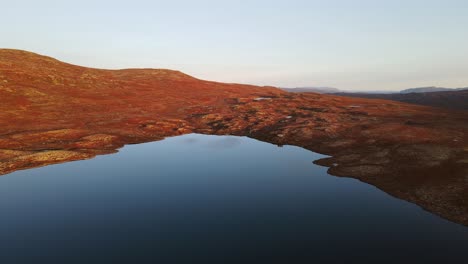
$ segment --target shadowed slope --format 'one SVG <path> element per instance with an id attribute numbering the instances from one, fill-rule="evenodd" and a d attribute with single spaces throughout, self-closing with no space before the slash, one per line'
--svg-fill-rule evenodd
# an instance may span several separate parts
<path id="1" fill-rule="evenodd" d="M 0 50 L 0 175 L 17 170 L 61 162 L 89 158 L 99 154 L 111 153 L 124 144 L 145 142 L 187 133 L 244 135 L 280 145 L 292 144 L 334 157 L 316 162 L 331 167 L 330 174 L 353 177 L 370 183 L 393 195 L 416 203 L 451 220 L 468 225 L 468 118 L 466 114 L 384 100 L 374 100 L 326 95 L 288 93 L 275 88 L 235 84 L 225 84 L 200 80 L 176 71 L 144 69 L 108 70 L 91 69 L 63 63 L 51 58 L 16 50 Z"/>
<path id="2" fill-rule="evenodd" d="M 334 95 L 338 95 L 350 97 L 392 100 L 407 103 L 430 106 L 458 110 L 463 110 L 468 111 L 468 90 L 460 90 L 458 91 L 452 91 L 430 92 L 406 93 L 384 94 L 360 93 L 337 93 Z"/>

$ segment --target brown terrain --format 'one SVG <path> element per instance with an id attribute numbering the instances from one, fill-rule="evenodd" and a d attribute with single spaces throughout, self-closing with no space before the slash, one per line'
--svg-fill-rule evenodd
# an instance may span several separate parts
<path id="1" fill-rule="evenodd" d="M 461 110 L 468 111 L 468 90 L 460 90 L 458 91 L 449 91 L 433 92 L 411 93 L 378 94 L 366 93 L 336 93 L 333 95 L 340 95 L 342 96 L 353 97 L 375 99 L 379 99 L 392 100 L 407 103 L 423 105 L 436 107 L 443 108 L 447 108 L 457 110 Z"/>
<path id="2" fill-rule="evenodd" d="M 102 70 L 76 66 L 24 51 L 0 49 L 0 175 L 18 170 L 75 160 L 87 159 L 102 154 L 112 153 L 124 145 L 158 140 L 171 136 L 193 133 L 246 136 L 279 145 L 294 145 L 332 156 L 315 163 L 330 167 L 329 173 L 337 176 L 352 177 L 371 184 L 392 195 L 411 202 L 452 221 L 468 225 L 468 113 L 459 111 L 446 110 L 376 99 L 366 99 L 308 93 L 289 93 L 275 88 L 213 82 L 200 80 L 177 71 L 148 69 Z"/>

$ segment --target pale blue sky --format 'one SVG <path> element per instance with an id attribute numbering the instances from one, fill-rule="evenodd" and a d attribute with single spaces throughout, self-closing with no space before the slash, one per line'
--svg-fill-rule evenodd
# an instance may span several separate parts
<path id="1" fill-rule="evenodd" d="M 118 68 L 141 67 L 178 69 L 199 78 L 227 82 L 235 82 L 288 87 L 305 86 L 331 86 L 345 89 L 384 90 L 433 85 L 449 87 L 468 86 L 468 0 L 387 0 L 346 0 L 230 1 L 211 1 L 207 0 L 189 1 L 176 0 L 158 1 L 143 0 L 121 1 L 82 0 L 78 1 L 28 0 L 0 1 L 0 47 L 23 49 L 45 54 L 73 64 L 103 68 Z"/>

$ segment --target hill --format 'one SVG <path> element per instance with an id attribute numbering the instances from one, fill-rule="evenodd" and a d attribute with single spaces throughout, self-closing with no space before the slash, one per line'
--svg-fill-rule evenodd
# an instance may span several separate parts
<path id="1" fill-rule="evenodd" d="M 286 88 L 280 88 L 283 90 L 288 92 L 299 93 L 309 93 L 330 94 L 341 95 L 353 97 L 368 98 L 379 98 L 391 100 L 395 100 L 392 98 L 399 98 L 397 101 L 407 102 L 412 103 L 410 99 L 403 100 L 404 96 L 393 96 L 391 95 L 400 94 L 425 93 L 444 92 L 449 92 L 464 91 L 468 90 L 468 87 L 462 88 L 448 88 L 432 86 L 428 87 L 411 88 L 399 91 L 381 91 L 377 90 L 371 91 L 365 91 L 355 90 L 351 91 L 347 90 L 341 90 L 336 88 L 326 87 L 308 87 Z M 432 105 L 437 106 L 439 105 L 431 103 L 421 104 L 423 105 Z M 415 102 L 420 101 L 422 102 L 422 100 L 414 100 Z M 456 109 L 460 107 L 452 107 Z M 409 95 L 407 98 L 411 98 Z M 422 103 L 415 103 L 420 104 Z"/>
<path id="2" fill-rule="evenodd" d="M 451 92 L 455 91 L 468 90 L 468 87 L 462 88 L 449 88 L 430 86 L 432 87 L 426 87 L 414 88 L 406 89 L 399 92 L 403 94 L 414 93 L 422 93 L 441 92 Z"/>
<path id="3" fill-rule="evenodd" d="M 330 87 L 299 87 L 295 88 L 280 88 L 283 90 L 289 92 L 296 92 L 294 93 L 301 92 L 306 92 L 315 93 L 326 94 L 337 93 L 341 92 L 339 89 Z"/>
<path id="4" fill-rule="evenodd" d="M 335 95 L 360 98 L 381 99 L 397 101 L 406 103 L 430 106 L 458 110 L 468 110 L 468 90 L 463 90 L 461 89 L 456 91 L 440 92 L 415 92 L 407 93 L 385 94 L 349 93 L 336 93 Z"/>
<path id="5" fill-rule="evenodd" d="M 0 175 L 18 170 L 75 160 L 91 158 L 97 155 L 111 153 L 126 144 L 154 141 L 165 137 L 191 133 L 216 134 L 246 136 L 279 145 L 295 145 L 331 156 L 316 163 L 329 167 L 331 175 L 351 177 L 367 182 L 395 196 L 412 202 L 453 221 L 468 225 L 468 125 L 468 116 L 464 113 L 385 100 L 356 98 L 308 93 L 288 93 L 277 88 L 235 84 L 229 84 L 200 80 L 177 71 L 160 69 L 140 69 L 106 70 L 86 68 L 61 62 L 52 58 L 24 51 L 0 49 Z"/>

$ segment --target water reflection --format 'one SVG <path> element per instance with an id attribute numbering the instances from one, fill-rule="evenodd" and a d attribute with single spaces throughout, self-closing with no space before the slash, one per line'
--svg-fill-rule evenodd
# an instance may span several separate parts
<path id="1" fill-rule="evenodd" d="M 92 160 L 74 162 L 12 173 L 0 178 L 0 243 L 1 257 L 13 263 L 29 260 L 69 260 L 96 263 L 127 260 L 132 262 L 159 261 L 166 263 L 192 263 L 202 260 L 219 263 L 232 262 L 314 262 L 391 261 L 437 263 L 467 259 L 468 229 L 435 216 L 414 205 L 394 198 L 371 186 L 352 179 L 332 177 L 326 174 L 326 168 L 313 165 L 312 161 L 324 156 L 297 147 L 287 146 L 282 148 L 247 138 L 187 135 L 147 144 L 127 146 L 118 154 L 98 157 Z"/>

